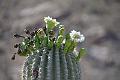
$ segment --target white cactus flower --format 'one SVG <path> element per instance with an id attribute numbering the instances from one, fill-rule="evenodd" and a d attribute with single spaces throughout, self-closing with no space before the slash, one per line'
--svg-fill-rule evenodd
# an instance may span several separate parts
<path id="1" fill-rule="evenodd" d="M 83 42 L 85 39 L 84 35 L 79 32 L 78 32 L 74 30 L 72 32 L 71 30 L 70 36 L 72 41 L 79 42 Z"/>
<path id="2" fill-rule="evenodd" d="M 55 20 L 57 19 L 52 19 L 52 18 L 48 16 L 49 17 L 44 17 L 45 24 L 46 23 L 49 21 L 51 21 L 56 24 L 54 25 L 57 26 L 59 24 L 61 24 Z"/>
<path id="3" fill-rule="evenodd" d="M 85 37 L 82 33 L 80 36 L 80 42 L 83 42 L 85 39 Z"/>
<path id="4" fill-rule="evenodd" d="M 66 40 L 65 38 L 62 43 L 65 44 Z"/>
<path id="5" fill-rule="evenodd" d="M 79 53 L 76 48 L 74 48 L 73 53 L 76 55 L 80 54 Z"/>
<path id="6" fill-rule="evenodd" d="M 48 21 L 52 20 L 52 18 L 48 16 L 49 17 L 44 17 L 44 20 L 47 24 L 47 20 Z"/>
<path id="7" fill-rule="evenodd" d="M 22 42 L 23 45 L 25 45 L 25 42 Z"/>

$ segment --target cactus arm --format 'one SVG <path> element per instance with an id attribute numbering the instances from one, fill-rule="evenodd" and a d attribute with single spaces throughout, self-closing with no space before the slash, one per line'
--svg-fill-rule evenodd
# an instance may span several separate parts
<path id="1" fill-rule="evenodd" d="M 28 63 L 30 64 L 27 66 L 27 80 L 32 80 L 32 63 Z M 32 61 L 31 59 L 30 61 Z"/>
<path id="2" fill-rule="evenodd" d="M 77 62 L 76 61 L 76 65 L 78 76 L 78 80 L 81 80 L 81 70 L 80 72 L 81 68 L 80 70 L 80 64 Z"/>
<path id="3" fill-rule="evenodd" d="M 48 60 L 47 73 L 47 80 L 53 80 L 53 75 L 52 77 L 53 72 L 52 70 L 53 64 L 52 66 L 53 60 L 52 61 L 53 56 L 52 58 L 53 54 L 53 48 L 48 55 Z"/>
<path id="4" fill-rule="evenodd" d="M 60 50 L 56 49 L 55 62 L 55 68 L 56 66 L 55 75 L 55 80 L 60 80 L 60 62 L 59 55 L 59 51 Z"/>
<path id="5" fill-rule="evenodd" d="M 41 63 L 39 75 L 40 75 L 40 80 L 46 80 L 47 70 L 48 57 L 48 52 L 46 48 L 46 46 L 43 51 L 43 54 L 41 59 Z"/>
<path id="6" fill-rule="evenodd" d="M 34 57 L 36 54 L 30 54 L 26 59 L 23 66 L 23 72 L 22 77 L 23 75 L 23 80 L 27 80 L 27 74 L 28 70 L 27 70 L 29 63 L 34 63 L 32 62 L 34 61 L 31 62 L 32 59 L 33 61 Z"/>
<path id="7" fill-rule="evenodd" d="M 68 80 L 75 80 L 75 74 L 74 76 L 75 72 L 74 74 L 74 69 L 72 61 L 70 54 L 67 54 L 66 57 L 67 62 L 68 74 Z"/>
<path id="8" fill-rule="evenodd" d="M 26 69 L 27 72 L 27 77 L 26 75 L 27 79 L 27 80 L 31 80 L 32 78 L 32 67 L 33 61 L 35 54 L 31 55 L 29 55 L 27 59 L 28 63 L 27 61 L 27 68 L 26 66 L 27 70 Z"/>
<path id="9" fill-rule="evenodd" d="M 24 63 L 23 68 L 23 72 L 22 77 L 23 75 L 22 79 L 23 78 L 22 80 L 26 80 L 27 79 L 26 75 L 27 76 L 26 70 L 27 64 L 27 59 Z"/>
<path id="10" fill-rule="evenodd" d="M 35 57 L 32 70 L 33 70 L 32 75 L 32 80 L 38 80 L 39 73 L 38 75 L 39 71 L 39 68 L 41 64 L 41 54 L 42 50 L 41 48 L 37 54 L 36 52 L 36 57 Z"/>
<path id="11" fill-rule="evenodd" d="M 79 62 L 76 62 L 75 57 L 75 55 L 74 54 L 70 54 L 71 56 L 74 69 L 75 76 L 75 80 L 80 80 L 81 75 L 80 74 L 80 70 L 79 65 L 80 67 Z"/>
<path id="12" fill-rule="evenodd" d="M 62 52 L 64 52 L 63 46 L 62 49 L 61 47 L 59 53 L 60 57 L 59 55 L 60 59 L 60 76 L 61 74 L 60 80 L 68 80 L 68 73 L 67 64 L 65 56 L 66 55 Z"/>
<path id="13" fill-rule="evenodd" d="M 56 52 L 56 47 L 54 43 L 53 48 L 53 56 L 52 54 L 53 58 L 52 57 L 53 64 L 52 62 L 53 68 L 52 66 L 53 74 L 53 80 L 55 80 L 55 76 L 56 72 L 55 74 L 56 67 L 55 64 L 56 56 L 55 58 Z"/>

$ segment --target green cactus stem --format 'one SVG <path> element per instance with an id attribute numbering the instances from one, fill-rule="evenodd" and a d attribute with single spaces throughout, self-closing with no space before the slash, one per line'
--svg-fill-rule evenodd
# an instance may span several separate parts
<path id="1" fill-rule="evenodd" d="M 55 20 L 57 19 L 53 19 L 49 17 L 45 17 L 44 20 L 46 24 L 46 26 L 45 28 L 41 28 L 36 31 L 32 32 L 30 32 L 27 30 L 25 30 L 27 37 L 22 36 L 17 34 L 17 35 L 14 36 L 18 38 L 21 37 L 23 37 L 23 41 L 13 47 L 18 48 L 18 50 L 17 54 L 21 56 L 26 56 L 26 59 L 23 66 L 22 79 L 23 80 L 81 80 L 81 72 L 79 63 L 79 59 L 85 54 L 85 49 L 83 48 L 81 48 L 79 52 L 75 50 L 77 46 L 77 43 L 83 41 L 85 37 L 78 32 L 72 31 L 72 35 L 71 33 L 66 35 L 64 35 L 64 27 L 63 25 L 59 25 L 61 24 Z M 54 28 L 58 29 L 58 33 L 55 33 Z M 15 57 L 15 53 L 12 58 L 14 61 Z M 78 53 L 79 54 L 74 54 L 74 53 Z M 55 36 L 56 35 L 58 36 Z"/>

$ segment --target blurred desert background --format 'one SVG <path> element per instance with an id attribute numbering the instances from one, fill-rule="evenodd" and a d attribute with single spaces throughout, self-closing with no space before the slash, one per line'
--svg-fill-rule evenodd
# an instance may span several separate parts
<path id="1" fill-rule="evenodd" d="M 81 68 L 82 73 L 80 74 L 82 75 L 81 80 L 120 80 L 120 0 L 0 0 L 0 80 L 20 80 L 21 72 L 22 65 L 25 59 L 24 57 L 16 56 L 16 60 L 12 61 L 11 57 L 17 50 L 13 48 L 14 43 L 15 44 L 22 40 L 20 39 L 16 39 L 12 36 L 16 33 L 24 35 L 24 29 L 26 28 L 32 31 L 34 28 L 38 28 L 45 24 L 43 22 L 43 17 L 48 16 L 54 17 L 64 25 L 67 32 L 69 32 L 74 29 L 75 30 L 80 31 L 84 34 L 86 38 L 85 42 L 81 43 L 79 47 L 85 47 L 87 52 L 86 51 L 87 55 L 82 58 L 80 62 Z"/>

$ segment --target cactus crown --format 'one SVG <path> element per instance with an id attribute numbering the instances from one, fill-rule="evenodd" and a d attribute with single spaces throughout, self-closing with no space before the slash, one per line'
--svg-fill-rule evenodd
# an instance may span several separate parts
<path id="1" fill-rule="evenodd" d="M 79 32 L 77 32 L 74 30 L 69 33 L 65 35 L 64 32 L 64 26 L 62 25 L 58 22 L 56 20 L 49 17 L 45 17 L 44 20 L 46 24 L 46 26 L 35 31 L 31 32 L 27 30 L 25 30 L 27 37 L 22 36 L 17 34 L 13 35 L 17 38 L 22 37 L 23 39 L 24 40 L 20 43 L 13 46 L 16 48 L 18 48 L 18 50 L 17 54 L 21 56 L 27 56 L 27 57 L 24 63 L 23 68 L 22 76 L 22 80 L 80 80 L 81 78 L 80 74 L 81 72 L 79 66 L 79 62 L 78 62 L 82 55 L 83 56 L 85 52 L 85 48 L 81 48 L 79 52 L 76 49 L 78 43 L 84 41 L 85 37 Z M 15 57 L 16 53 L 15 53 L 12 58 L 14 61 Z M 76 55 L 72 54 L 75 53 Z"/>
<path id="2" fill-rule="evenodd" d="M 27 30 L 25 30 L 25 31 L 27 35 L 27 37 L 22 36 L 17 34 L 13 35 L 17 38 L 22 37 L 23 39 L 24 40 L 20 43 L 15 45 L 14 47 L 19 49 L 18 50 L 17 54 L 21 56 L 28 56 L 28 55 L 38 51 L 41 48 L 45 47 L 49 50 L 53 48 L 53 45 L 57 46 L 55 47 L 59 49 L 59 48 L 64 47 L 64 53 L 67 54 L 71 52 L 79 53 L 76 56 L 76 60 L 79 60 L 82 55 L 84 55 L 85 51 L 84 47 L 83 49 L 82 47 L 79 52 L 75 50 L 77 46 L 78 43 L 84 41 L 85 37 L 79 32 L 74 31 L 76 30 L 70 31 L 72 32 L 65 35 L 64 32 L 64 25 L 61 25 L 58 21 L 57 23 L 56 19 L 52 19 L 52 18 L 48 16 L 49 17 L 44 17 L 44 20 L 46 24 L 46 26 L 42 28 L 39 28 L 38 30 L 31 32 L 30 32 Z M 15 59 L 15 54 L 17 53 L 15 53 L 12 58 L 13 59 Z M 55 32 L 56 29 L 56 34 Z"/>

